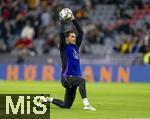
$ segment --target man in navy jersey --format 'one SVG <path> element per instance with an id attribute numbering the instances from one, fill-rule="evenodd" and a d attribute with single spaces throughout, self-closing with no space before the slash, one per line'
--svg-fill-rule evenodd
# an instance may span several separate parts
<path id="1" fill-rule="evenodd" d="M 65 32 L 65 22 L 61 21 L 60 38 L 60 48 L 59 46 L 61 60 L 62 64 L 61 81 L 62 85 L 66 88 L 65 94 L 64 101 L 58 99 L 46 97 L 43 96 L 41 99 L 42 99 L 42 102 L 50 102 L 62 108 L 71 108 L 72 105 L 74 101 L 76 94 L 77 87 L 79 87 L 79 91 L 84 105 L 84 109 L 87 110 L 97 110 L 91 106 L 87 98 L 85 83 L 86 83 L 84 79 L 81 77 L 80 60 L 79 54 L 79 50 L 82 40 L 83 35 L 83 31 L 80 26 L 76 19 L 73 17 L 71 21 L 75 26 L 78 33 L 77 32 L 77 36 L 74 31 L 69 31 Z"/>

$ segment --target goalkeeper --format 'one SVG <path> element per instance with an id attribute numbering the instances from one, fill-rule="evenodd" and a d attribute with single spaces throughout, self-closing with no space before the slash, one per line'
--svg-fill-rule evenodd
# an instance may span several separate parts
<path id="1" fill-rule="evenodd" d="M 97 110 L 91 106 L 87 98 L 86 90 L 85 81 L 81 76 L 80 63 L 79 50 L 82 40 L 83 35 L 83 31 L 80 26 L 76 19 L 75 19 L 73 15 L 72 14 L 70 19 L 71 21 L 75 26 L 78 33 L 77 36 L 74 31 L 70 31 L 64 32 L 65 30 L 65 22 L 62 18 L 61 20 L 60 37 L 60 48 L 59 46 L 60 51 L 60 55 L 62 64 L 61 81 L 62 85 L 64 86 L 66 90 L 65 91 L 64 101 L 58 99 L 46 97 L 42 96 L 42 102 L 50 102 L 62 108 L 71 108 L 72 105 L 74 101 L 76 94 L 77 87 L 79 87 L 79 91 L 84 105 L 84 109 L 87 110 Z"/>

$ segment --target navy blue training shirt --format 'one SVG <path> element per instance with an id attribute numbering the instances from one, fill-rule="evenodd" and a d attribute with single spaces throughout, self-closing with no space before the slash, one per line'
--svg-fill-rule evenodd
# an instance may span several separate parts
<path id="1" fill-rule="evenodd" d="M 81 76 L 80 65 L 79 49 L 77 46 L 78 45 L 70 44 L 68 45 L 67 45 L 65 49 L 66 49 L 66 53 L 67 63 L 66 72 L 65 72 L 68 77 L 68 75 L 77 76 Z"/>
<path id="2" fill-rule="evenodd" d="M 66 24 L 62 23 L 61 22 L 60 38 L 60 53 L 62 65 L 62 68 L 61 77 L 67 78 L 65 77 L 70 76 L 76 76 L 81 77 L 80 61 L 79 52 L 79 48 L 81 44 L 83 35 L 83 32 L 78 22 L 76 21 L 78 20 L 74 20 L 72 21 L 75 26 L 78 33 L 77 32 L 76 44 L 66 44 L 65 39 L 65 35 L 64 31 L 65 31 L 64 25 Z"/>

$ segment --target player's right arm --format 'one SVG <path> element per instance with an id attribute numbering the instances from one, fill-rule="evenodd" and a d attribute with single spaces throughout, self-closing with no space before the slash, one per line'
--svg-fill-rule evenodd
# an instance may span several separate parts
<path id="1" fill-rule="evenodd" d="M 61 22 L 60 31 L 60 48 L 64 48 L 65 44 L 66 46 L 65 37 L 65 24 L 62 20 Z"/>
<path id="2" fill-rule="evenodd" d="M 77 39 L 76 43 L 79 48 L 80 46 L 82 41 L 83 35 L 84 34 L 82 29 L 80 25 L 77 20 L 73 17 L 73 20 L 72 21 L 75 26 L 78 33 L 77 38 Z"/>

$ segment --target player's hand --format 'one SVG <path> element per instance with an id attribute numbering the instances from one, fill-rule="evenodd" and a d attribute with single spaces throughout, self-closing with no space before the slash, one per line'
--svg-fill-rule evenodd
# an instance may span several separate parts
<path id="1" fill-rule="evenodd" d="M 72 13 L 71 21 L 75 19 L 74 15 Z"/>
<path id="2" fill-rule="evenodd" d="M 66 21 L 61 17 L 60 16 L 60 11 L 59 14 L 59 20 L 63 22 Z"/>

